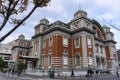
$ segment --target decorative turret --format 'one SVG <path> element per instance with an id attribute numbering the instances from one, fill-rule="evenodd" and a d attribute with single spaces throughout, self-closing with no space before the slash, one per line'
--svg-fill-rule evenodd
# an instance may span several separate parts
<path id="1" fill-rule="evenodd" d="M 44 18 L 40 20 L 40 23 L 43 24 L 48 25 L 49 23 L 49 21 L 45 18 Z"/>
<path id="2" fill-rule="evenodd" d="M 20 36 L 19 34 L 19 39 L 20 39 L 24 40 L 25 38 L 25 37 L 22 33 Z"/>
<path id="3" fill-rule="evenodd" d="M 74 14 L 74 18 L 87 17 L 87 13 L 84 11 L 80 9 L 81 10 L 79 10 Z"/>
<path id="4" fill-rule="evenodd" d="M 39 24 L 35 27 L 35 34 L 41 33 L 47 29 L 49 24 L 49 22 L 46 18 L 42 18 L 44 19 L 41 19 Z"/>
<path id="5" fill-rule="evenodd" d="M 105 33 L 105 36 L 106 40 L 114 40 L 114 34 L 111 32 L 109 27 L 105 25 L 103 25 L 103 29 Z"/>
<path id="6" fill-rule="evenodd" d="M 92 24 L 90 19 L 88 18 L 87 17 L 87 13 L 84 11 L 80 9 L 74 14 L 74 19 L 71 20 L 70 26 L 71 30 L 74 30 L 85 27 L 91 30 L 92 30 Z"/>

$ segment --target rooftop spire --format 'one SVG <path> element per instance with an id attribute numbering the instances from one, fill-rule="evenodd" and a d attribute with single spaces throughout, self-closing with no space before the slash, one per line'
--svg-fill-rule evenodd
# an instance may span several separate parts
<path id="1" fill-rule="evenodd" d="M 81 10 L 81 5 L 79 3 L 79 10 Z"/>

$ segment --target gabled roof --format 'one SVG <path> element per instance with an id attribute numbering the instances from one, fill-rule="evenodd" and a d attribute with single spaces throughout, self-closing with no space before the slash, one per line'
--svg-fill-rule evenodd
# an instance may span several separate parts
<path id="1" fill-rule="evenodd" d="M 62 27 L 68 29 L 69 29 L 68 25 L 65 23 L 61 21 L 57 20 L 57 21 L 51 24 L 50 27 L 55 27 L 57 24 L 58 26 L 57 27 L 60 26 L 58 27 Z"/>

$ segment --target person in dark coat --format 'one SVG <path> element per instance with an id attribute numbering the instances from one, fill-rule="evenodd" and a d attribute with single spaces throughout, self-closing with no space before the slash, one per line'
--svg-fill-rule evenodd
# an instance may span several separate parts
<path id="1" fill-rule="evenodd" d="M 20 76 L 20 75 L 22 72 L 22 70 L 20 69 L 18 69 L 18 80 Z"/>
<path id="2" fill-rule="evenodd" d="M 74 70 L 72 69 L 71 73 L 71 77 L 74 77 Z"/>
<path id="3" fill-rule="evenodd" d="M 86 76 L 87 77 L 91 76 L 90 75 L 90 69 L 88 68 Z"/>
<path id="4" fill-rule="evenodd" d="M 118 69 L 118 67 L 116 71 L 117 77 L 119 77 Z"/>
<path id="5" fill-rule="evenodd" d="M 12 77 L 14 73 L 14 69 L 12 69 Z"/>
<path id="6" fill-rule="evenodd" d="M 90 72 L 90 77 L 92 77 L 93 72 L 91 68 L 90 67 L 89 74 Z"/>

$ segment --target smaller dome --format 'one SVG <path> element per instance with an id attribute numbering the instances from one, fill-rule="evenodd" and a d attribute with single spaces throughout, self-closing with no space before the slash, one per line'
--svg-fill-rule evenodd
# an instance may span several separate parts
<path id="1" fill-rule="evenodd" d="M 106 25 L 103 25 L 103 28 L 105 32 L 110 32 L 110 28 Z"/>
<path id="2" fill-rule="evenodd" d="M 20 36 L 19 34 L 19 39 L 25 39 L 25 37 L 22 33 Z"/>
<path id="3" fill-rule="evenodd" d="M 40 23 L 45 24 L 49 24 L 49 21 L 45 18 L 44 18 L 40 20 Z"/>
<path id="4" fill-rule="evenodd" d="M 75 18 L 86 17 L 87 17 L 87 13 L 86 12 L 82 10 L 78 10 L 74 15 Z"/>

